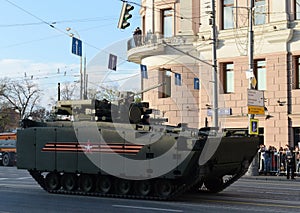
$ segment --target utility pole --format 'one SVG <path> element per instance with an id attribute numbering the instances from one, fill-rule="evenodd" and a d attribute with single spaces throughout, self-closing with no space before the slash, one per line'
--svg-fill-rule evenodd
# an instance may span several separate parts
<path id="1" fill-rule="evenodd" d="M 248 54 L 249 72 L 253 72 L 254 70 L 254 64 L 253 53 L 254 49 L 253 48 L 254 44 L 253 33 L 253 16 L 254 0 L 250 0 L 249 17 L 248 16 L 249 21 L 249 25 L 248 40 L 249 38 L 248 45 Z M 249 89 L 253 89 L 252 82 L 251 82 L 254 77 L 251 77 L 249 81 Z"/>
<path id="2" fill-rule="evenodd" d="M 83 99 L 86 100 L 87 98 L 87 81 L 88 83 L 87 79 L 86 66 L 86 55 L 84 58 L 83 76 L 83 92 L 80 93 L 83 93 Z"/>
<path id="3" fill-rule="evenodd" d="M 80 99 L 83 99 L 83 70 L 82 66 L 83 60 L 82 56 L 80 56 Z"/>
<path id="4" fill-rule="evenodd" d="M 254 69 L 254 44 L 253 22 L 254 0 L 250 0 L 250 8 L 248 8 L 249 13 L 248 14 L 248 25 L 249 23 L 248 30 L 249 28 L 248 35 L 248 54 L 249 72 L 252 72 L 252 76 L 249 79 L 249 89 L 255 89 L 255 86 L 252 85 L 252 80 L 255 80 Z M 258 163 L 259 165 L 258 159 L 258 155 L 256 155 L 250 165 L 248 171 L 247 175 L 253 176 L 257 176 L 258 174 Z M 250 127 L 251 123 L 250 121 L 254 118 L 254 114 L 249 114 L 248 117 L 248 122 L 249 126 L 248 128 L 250 134 L 251 125 Z"/>
<path id="5" fill-rule="evenodd" d="M 213 83 L 213 107 L 212 114 L 213 118 L 212 127 L 215 127 L 217 131 L 218 126 L 219 128 L 218 119 L 218 92 L 219 94 L 218 87 L 218 78 L 217 59 L 217 42 L 216 23 L 216 15 L 215 4 L 215 0 L 212 0 L 212 13 L 211 17 L 212 33 L 212 43 L 213 41 L 212 50 L 212 57 L 213 63 L 212 63 Z"/>

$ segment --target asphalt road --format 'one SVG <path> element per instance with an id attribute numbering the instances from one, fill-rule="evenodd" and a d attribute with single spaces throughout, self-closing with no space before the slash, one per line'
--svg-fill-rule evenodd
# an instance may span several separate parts
<path id="1" fill-rule="evenodd" d="M 43 212 L 86 212 L 110 212 L 127 213 L 141 212 L 145 213 L 152 212 L 228 212 L 274 212 L 300 212 L 300 180 L 285 180 L 284 177 L 273 177 L 243 178 L 238 181 L 222 192 L 217 194 L 197 193 L 192 193 L 186 194 L 174 201 L 163 202 L 157 201 L 137 200 L 81 196 L 49 194 L 41 189 L 30 176 L 27 171 L 22 170 L 18 170 L 14 167 L 0 167 L 0 213 L 20 212 L 24 213 Z"/>

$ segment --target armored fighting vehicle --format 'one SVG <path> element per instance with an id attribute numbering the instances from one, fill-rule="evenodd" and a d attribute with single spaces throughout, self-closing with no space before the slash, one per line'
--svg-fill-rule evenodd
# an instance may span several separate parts
<path id="1" fill-rule="evenodd" d="M 23 120 L 23 128 L 17 132 L 17 165 L 19 169 L 26 169 L 43 189 L 51 193 L 75 194 L 84 195 L 165 200 L 174 198 L 189 190 L 205 190 L 211 192 L 219 192 L 244 175 L 257 151 L 259 143 L 259 137 L 249 135 L 243 130 L 238 131 L 220 130 L 209 128 L 194 129 L 185 124 L 178 124 L 177 126 L 165 125 L 166 118 L 151 118 L 150 124 L 143 123 L 142 117 L 153 113 L 147 102 L 134 103 L 130 95 L 126 96 L 114 103 L 105 100 L 92 100 L 58 101 L 54 108 L 55 116 L 52 120 L 41 122 L 29 120 Z"/>

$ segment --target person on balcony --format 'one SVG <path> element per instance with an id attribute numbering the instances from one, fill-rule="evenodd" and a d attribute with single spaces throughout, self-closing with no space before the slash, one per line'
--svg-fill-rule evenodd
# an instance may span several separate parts
<path id="1" fill-rule="evenodd" d="M 133 35 L 134 41 L 136 46 L 141 46 L 142 42 L 141 43 L 142 39 L 142 30 L 138 27 L 137 27 L 134 32 Z"/>

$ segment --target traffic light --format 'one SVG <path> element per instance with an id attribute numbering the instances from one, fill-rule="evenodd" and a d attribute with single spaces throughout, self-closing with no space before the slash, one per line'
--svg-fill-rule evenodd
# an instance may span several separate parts
<path id="1" fill-rule="evenodd" d="M 121 12 L 119 21 L 118 26 L 118 28 L 123 29 L 124 29 L 131 25 L 129 24 L 131 23 L 127 22 L 132 16 L 129 12 L 135 8 L 131 5 L 125 2 L 123 2 L 123 4 Z"/>

